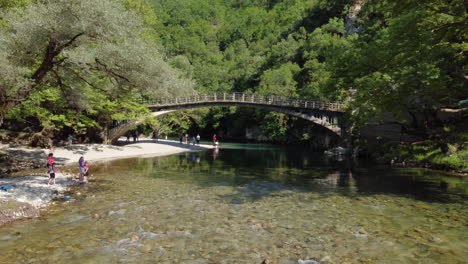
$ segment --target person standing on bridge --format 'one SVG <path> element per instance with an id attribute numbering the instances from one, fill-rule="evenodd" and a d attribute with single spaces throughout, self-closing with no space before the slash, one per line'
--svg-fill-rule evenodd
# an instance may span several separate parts
<path id="1" fill-rule="evenodd" d="M 214 146 L 216 144 L 217 140 L 216 134 L 214 134 L 212 138 L 213 144 Z"/>
<path id="2" fill-rule="evenodd" d="M 185 134 L 185 143 L 188 144 L 189 144 L 188 141 L 189 143 L 188 139 L 189 141 L 189 135 L 187 134 Z"/>
<path id="3" fill-rule="evenodd" d="M 196 139 L 197 145 L 201 144 L 200 143 L 200 136 L 201 135 L 197 134 Z"/>

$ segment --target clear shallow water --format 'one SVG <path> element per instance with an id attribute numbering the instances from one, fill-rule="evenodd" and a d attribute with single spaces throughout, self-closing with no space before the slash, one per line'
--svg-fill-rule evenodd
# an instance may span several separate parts
<path id="1" fill-rule="evenodd" d="M 71 202 L 59 201 L 40 218 L 16 223 L 0 230 L 0 263 L 263 263 L 298 263 L 299 259 L 317 260 L 321 263 L 466 263 L 468 249 L 467 240 L 468 207 L 466 202 L 467 182 L 462 178 L 447 178 L 432 171 L 360 167 L 345 161 L 338 162 L 313 153 L 294 149 L 263 148 L 259 149 L 225 149 L 154 158 L 128 159 L 97 164 L 93 166 L 94 182 L 76 189 Z"/>

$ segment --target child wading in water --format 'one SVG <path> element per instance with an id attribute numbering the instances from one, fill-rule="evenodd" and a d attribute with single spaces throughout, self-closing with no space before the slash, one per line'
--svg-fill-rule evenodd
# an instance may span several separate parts
<path id="1" fill-rule="evenodd" d="M 89 172 L 89 165 L 87 161 L 85 161 L 84 166 L 84 172 L 85 170 L 84 177 L 84 181 L 87 182 L 88 182 Z"/>
<path id="2" fill-rule="evenodd" d="M 48 166 L 51 164 L 56 163 L 54 162 L 53 153 L 49 153 L 48 156 L 47 161 L 48 159 Z"/>
<path id="3" fill-rule="evenodd" d="M 79 162 L 78 160 L 79 166 L 79 181 L 80 183 L 84 183 L 85 166 L 85 162 L 83 157 L 80 157 Z"/>
<path id="4" fill-rule="evenodd" d="M 51 164 L 48 164 L 48 172 L 49 176 L 48 185 L 55 185 L 55 163 L 52 162 Z"/>

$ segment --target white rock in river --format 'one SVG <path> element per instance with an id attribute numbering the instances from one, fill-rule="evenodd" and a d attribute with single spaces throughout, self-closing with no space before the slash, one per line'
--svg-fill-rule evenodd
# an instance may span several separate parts
<path id="1" fill-rule="evenodd" d="M 298 264 L 320 264 L 320 263 L 314 260 L 305 260 L 299 259 L 298 262 Z"/>

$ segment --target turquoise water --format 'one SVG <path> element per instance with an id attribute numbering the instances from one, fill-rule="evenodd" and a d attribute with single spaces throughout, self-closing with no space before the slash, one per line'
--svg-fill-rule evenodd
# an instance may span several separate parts
<path id="1" fill-rule="evenodd" d="M 60 201 L 43 213 L 41 218 L 15 223 L 0 230 L 0 263 L 263 263 L 296 263 L 300 260 L 315 260 L 321 263 L 466 263 L 468 249 L 467 242 L 467 183 L 465 179 L 446 177 L 437 172 L 415 169 L 394 169 L 361 165 L 347 160 L 339 161 L 306 150 L 262 147 L 258 148 L 235 148 L 186 153 L 166 157 L 127 159 L 94 164 L 92 182 L 73 191 L 71 201 Z"/>

